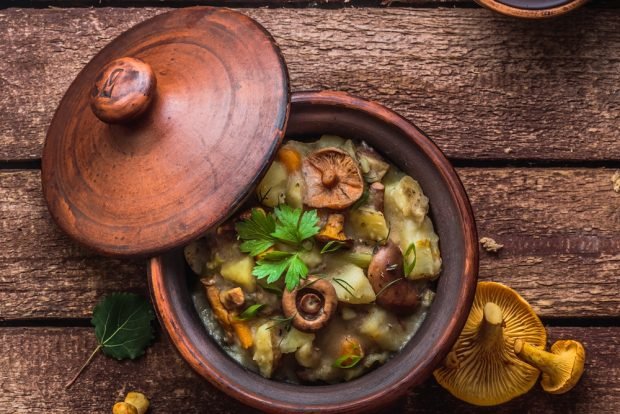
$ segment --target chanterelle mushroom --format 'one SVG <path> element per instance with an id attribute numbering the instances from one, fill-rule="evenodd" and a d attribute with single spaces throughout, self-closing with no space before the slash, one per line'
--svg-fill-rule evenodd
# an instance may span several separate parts
<path id="1" fill-rule="evenodd" d="M 513 290 L 501 284 L 493 282 L 480 282 L 477 287 L 476 294 L 466 325 L 456 343 L 441 367 L 434 371 L 434 375 L 439 384 L 458 398 L 472 404 L 486 406 L 501 404 L 525 393 L 533 387 L 539 375 L 539 370 L 520 360 L 515 354 L 513 348 L 516 339 L 521 339 L 536 346 L 544 346 L 546 342 L 546 332 L 541 322 L 527 302 Z"/>
<path id="2" fill-rule="evenodd" d="M 309 154 L 302 163 L 302 171 L 305 182 L 304 204 L 314 208 L 320 208 L 343 209 L 355 203 L 363 194 L 363 181 L 361 172 L 355 160 L 346 152 L 334 147 L 327 147 Z"/>
<path id="3" fill-rule="evenodd" d="M 345 217 L 341 214 L 329 214 L 329 215 L 325 224 L 322 228 L 320 232 L 316 235 L 316 239 L 324 243 L 327 243 L 331 241 L 346 242 L 352 244 L 352 240 L 348 239 L 348 238 L 344 232 L 344 223 Z"/>
<path id="4" fill-rule="evenodd" d="M 399 247 L 391 241 L 388 241 L 386 245 L 379 248 L 372 258 L 368 270 L 368 278 L 376 295 L 376 303 L 380 306 L 393 312 L 400 314 L 406 314 L 414 311 L 418 303 L 418 291 L 415 283 L 405 277 L 403 265 L 403 255 Z"/>
<path id="5" fill-rule="evenodd" d="M 292 291 L 285 290 L 282 296 L 282 306 L 285 317 L 292 318 L 292 323 L 294 327 L 303 332 L 315 332 L 322 328 L 326 325 L 337 308 L 338 300 L 336 291 L 331 282 L 325 279 L 321 279 L 314 276 L 309 276 L 305 283 Z"/>
<path id="6" fill-rule="evenodd" d="M 571 340 L 563 340 L 555 342 L 550 349 L 551 352 L 547 352 L 520 339 L 515 340 L 514 351 L 518 357 L 542 371 L 542 376 L 541 385 L 546 392 L 553 394 L 561 394 L 567 392 L 575 386 L 583 373 L 585 358 L 585 350 L 581 343 Z"/>

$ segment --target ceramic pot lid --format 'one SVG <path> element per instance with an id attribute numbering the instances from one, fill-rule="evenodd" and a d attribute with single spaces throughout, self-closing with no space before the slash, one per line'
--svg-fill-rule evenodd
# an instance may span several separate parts
<path id="1" fill-rule="evenodd" d="M 62 100 L 49 128 L 43 152 L 42 169 L 43 190 L 50 212 L 61 228 L 78 241 L 104 254 L 115 256 L 143 256 L 155 254 L 189 242 L 226 218 L 249 194 L 268 165 L 282 139 L 289 110 L 289 85 L 286 67 L 278 47 L 265 29 L 245 15 L 222 8 L 199 7 L 177 10 L 157 16 L 136 26 L 115 39 L 87 64 L 71 85 Z"/>

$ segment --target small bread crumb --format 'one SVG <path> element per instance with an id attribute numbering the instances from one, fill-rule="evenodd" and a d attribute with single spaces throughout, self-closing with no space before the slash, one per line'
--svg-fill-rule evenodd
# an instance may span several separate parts
<path id="1" fill-rule="evenodd" d="M 508 154 L 512 153 L 512 148 L 508 147 L 504 149 L 504 153 Z"/>
<path id="2" fill-rule="evenodd" d="M 479 241 L 484 249 L 488 252 L 496 253 L 504 247 L 504 245 L 496 242 L 495 240 L 489 237 L 482 237 Z"/>
<path id="3" fill-rule="evenodd" d="M 620 170 L 614 173 L 611 179 L 611 180 L 613 184 L 613 189 L 616 193 L 620 193 Z"/>

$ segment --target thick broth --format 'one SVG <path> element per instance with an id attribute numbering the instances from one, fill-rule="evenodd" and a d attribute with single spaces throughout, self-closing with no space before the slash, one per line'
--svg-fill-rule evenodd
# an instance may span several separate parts
<path id="1" fill-rule="evenodd" d="M 382 364 L 403 347 L 419 328 L 433 299 L 432 281 L 438 277 L 441 266 L 438 239 L 428 214 L 428 200 L 417 182 L 386 161 L 365 144 L 332 136 L 323 136 L 320 140 L 310 143 L 287 141 L 256 190 L 256 195 L 243 210 L 210 234 L 186 247 L 185 252 L 189 265 L 198 276 L 193 292 L 194 303 L 207 330 L 229 355 L 244 366 L 266 377 L 294 383 L 339 382 L 353 379 Z M 316 217 L 316 234 L 291 247 L 291 242 L 270 238 L 272 246 L 253 256 L 247 253 L 247 234 L 239 232 L 239 224 L 254 220 L 253 212 L 281 224 L 279 213 L 286 209 L 305 218 Z M 283 280 L 290 280 L 285 266 L 276 282 L 268 283 L 260 269 L 266 263 L 270 266 L 278 260 L 287 260 L 295 255 L 307 267 L 308 273 L 296 279 L 291 275 L 292 286 L 287 287 Z M 302 216 L 301 210 L 317 215 Z M 397 258 L 382 262 L 383 257 Z M 337 304 L 330 309 L 330 300 Z"/>

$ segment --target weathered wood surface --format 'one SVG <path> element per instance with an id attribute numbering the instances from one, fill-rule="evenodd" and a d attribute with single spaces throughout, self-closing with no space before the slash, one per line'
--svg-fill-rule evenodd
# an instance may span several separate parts
<path id="1" fill-rule="evenodd" d="M 477 4 L 472 0 L 4 0 L 10 5 L 16 7 L 25 7 L 33 5 L 52 4 L 59 7 L 86 6 L 92 5 L 97 7 L 114 6 L 156 6 L 160 7 L 169 5 L 176 6 L 185 6 L 204 5 L 228 7 L 328 7 L 333 8 L 337 7 L 382 6 L 387 7 L 393 5 L 418 7 L 423 6 L 428 7 L 473 6 Z"/>
<path id="2" fill-rule="evenodd" d="M 620 195 L 613 192 L 611 182 L 612 171 L 604 169 L 495 169 L 463 168 L 459 171 L 473 204 L 480 235 L 492 237 L 506 246 L 497 254 L 481 252 L 481 277 L 506 283 L 518 290 L 535 308 L 540 315 L 547 317 L 576 317 L 619 316 L 620 309 Z M 52 223 L 41 196 L 39 171 L 2 171 L 0 178 L 0 319 L 88 317 L 95 302 L 104 292 L 122 290 L 146 291 L 145 271 L 143 263 L 102 258 L 75 245 Z"/>
<path id="3" fill-rule="evenodd" d="M 160 7 L 169 5 L 178 6 L 208 5 L 232 7 L 327 7 L 331 8 L 340 7 L 362 7 L 375 6 L 388 7 L 392 6 L 433 7 L 472 7 L 479 6 L 472 0 L 4 0 L 7 5 L 14 7 L 26 7 L 52 4 L 59 7 L 82 6 L 94 6 L 98 7 L 111 6 L 144 6 L 155 5 Z M 613 7 L 618 5 L 617 0 L 592 0 L 584 7 Z"/>
<path id="4" fill-rule="evenodd" d="M 588 8 L 543 24 L 506 18 L 478 8 L 438 8 L 302 9 L 284 9 L 243 9 L 270 30 L 282 48 L 291 74 L 293 89 L 332 89 L 343 90 L 380 101 L 411 119 L 431 136 L 450 157 L 460 159 L 487 159 L 620 160 L 620 86 L 620 15 L 613 9 Z M 39 157 L 45 132 L 55 108 L 68 85 L 79 70 L 98 50 L 122 31 L 165 9 L 99 9 L 0 9 L 0 90 L 0 160 L 35 159 Z"/>
<path id="5" fill-rule="evenodd" d="M 72 412 L 81 413 L 109 413 L 113 404 L 130 390 L 142 390 L 152 401 L 150 413 L 205 413 L 215 414 L 252 412 L 218 391 L 195 374 L 176 353 L 166 337 L 162 337 L 138 360 L 121 362 L 99 355 L 72 388 L 66 390 L 62 387 L 96 345 L 92 328 L 0 328 L 0 364 L 3 368 L 0 372 L 0 411 L 19 414 L 44 412 L 48 414 Z M 431 380 L 410 392 L 393 407 L 391 412 L 435 413 L 440 406 L 441 412 L 452 413 L 490 412 L 497 413 L 612 413 L 620 411 L 620 359 L 617 354 L 617 344 L 620 340 L 620 328 L 557 328 L 549 328 L 550 340 L 571 338 L 581 341 L 587 349 L 586 371 L 579 384 L 568 394 L 557 396 L 544 394 L 538 385 L 528 394 L 502 406 L 484 410 L 470 406 L 455 399 Z M 15 358 L 15 349 L 20 349 L 20 355 L 32 355 L 36 358 Z"/>

